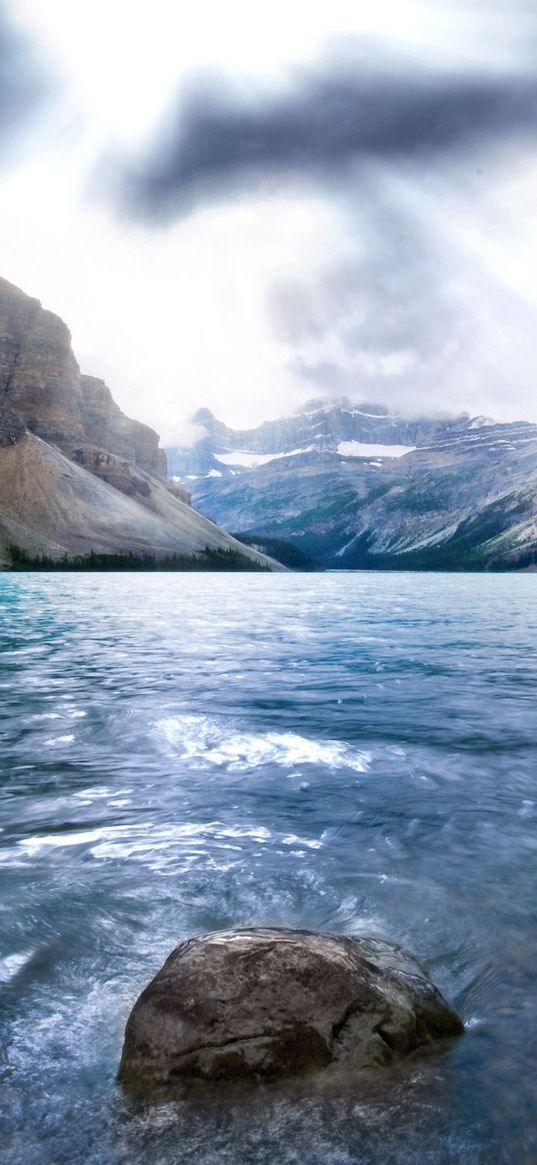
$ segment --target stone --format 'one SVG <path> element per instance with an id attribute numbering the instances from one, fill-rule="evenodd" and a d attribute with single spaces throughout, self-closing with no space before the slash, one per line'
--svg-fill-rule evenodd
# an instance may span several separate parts
<path id="1" fill-rule="evenodd" d="M 210 933 L 188 940 L 176 948 L 136 1002 L 127 1023 L 118 1080 L 136 1090 L 149 1091 L 194 1078 L 212 1081 L 239 1079 L 258 1080 L 306 1074 L 334 1066 L 355 1072 L 388 1064 L 421 1046 L 462 1033 L 463 1024 L 415 960 L 396 944 L 377 938 L 353 938 L 301 930 L 270 928 L 247 928 Z"/>

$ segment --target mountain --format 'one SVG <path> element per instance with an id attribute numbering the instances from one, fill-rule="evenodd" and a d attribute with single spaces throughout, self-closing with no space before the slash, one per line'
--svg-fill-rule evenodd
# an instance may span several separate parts
<path id="1" fill-rule="evenodd" d="M 259 566 L 268 561 L 252 549 L 243 546 L 190 507 L 190 494 L 167 480 L 166 452 L 159 448 L 159 436 L 149 427 L 125 416 L 102 380 L 81 374 L 72 351 L 70 335 L 64 322 L 6 280 L 0 279 L 0 565 L 10 565 L 13 546 L 30 556 L 46 555 L 55 558 L 93 553 L 149 555 L 159 559 L 173 555 L 191 555 L 206 551 L 232 551 Z"/>
<path id="2" fill-rule="evenodd" d="M 194 417 L 201 435 L 193 447 L 168 449 L 170 471 L 176 483 L 190 490 L 197 507 L 229 530 L 237 531 L 258 547 L 287 542 L 319 567 L 402 569 L 505 569 L 533 567 L 537 562 L 537 425 L 526 422 L 504 423 L 465 414 L 449 417 L 408 419 L 375 406 L 344 400 L 329 404 L 314 400 L 300 413 L 242 431 L 229 428 L 204 409 Z"/>

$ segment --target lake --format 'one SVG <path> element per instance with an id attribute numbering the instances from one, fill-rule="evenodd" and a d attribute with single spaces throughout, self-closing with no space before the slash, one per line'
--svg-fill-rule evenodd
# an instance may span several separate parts
<path id="1" fill-rule="evenodd" d="M 5 1165 L 400 1165 L 534 1165 L 537 1158 L 536 1000 L 537 910 L 537 576 L 340 573 L 313 575 L 3 574 L 0 578 L 1 812 L 0 816 L 2 1071 L 0 1152 Z M 125 1021 L 136 996 L 175 945 L 190 934 L 237 924 L 299 925 L 343 933 L 391 936 L 415 952 L 465 1020 L 466 1034 L 446 1049 L 382 1072 L 369 1088 L 335 1096 L 307 1086 L 299 1090 L 262 1088 L 248 1100 L 232 1097 L 217 1107 L 175 1102 L 144 1107 L 123 1096 L 115 1081 Z"/>

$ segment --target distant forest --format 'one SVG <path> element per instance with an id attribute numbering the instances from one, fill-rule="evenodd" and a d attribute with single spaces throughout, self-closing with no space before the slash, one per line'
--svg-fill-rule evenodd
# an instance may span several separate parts
<path id="1" fill-rule="evenodd" d="M 152 554 L 137 555 L 132 553 L 99 553 L 92 551 L 87 555 L 69 556 L 65 554 L 58 559 L 45 555 L 32 556 L 17 546 L 10 546 L 11 569 L 15 571 L 40 571 L 45 572 L 64 571 L 97 572 L 138 571 L 142 572 L 157 571 L 182 572 L 186 571 L 233 572 L 270 572 L 271 568 L 255 561 L 235 549 L 211 549 L 207 547 L 195 555 L 172 554 L 165 557 L 158 557 Z"/>

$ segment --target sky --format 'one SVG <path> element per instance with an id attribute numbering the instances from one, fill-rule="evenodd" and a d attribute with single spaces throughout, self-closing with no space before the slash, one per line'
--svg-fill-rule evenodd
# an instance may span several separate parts
<path id="1" fill-rule="evenodd" d="M 297 409 L 311 398 L 366 400 L 409 415 L 458 412 L 537 421 L 537 10 L 533 0 L 366 0 L 259 0 L 198 0 L 195 5 L 153 0 L 0 0 L 0 273 L 66 319 L 82 371 L 105 378 L 124 411 L 155 426 L 167 445 L 195 439 L 190 417 L 201 406 L 235 426 L 248 426 Z"/>

